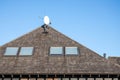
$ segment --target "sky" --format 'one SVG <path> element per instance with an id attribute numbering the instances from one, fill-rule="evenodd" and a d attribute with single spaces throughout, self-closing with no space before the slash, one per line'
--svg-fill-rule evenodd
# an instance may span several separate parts
<path id="1" fill-rule="evenodd" d="M 43 20 L 44 16 L 48 15 L 51 21 L 51 26 L 60 32 L 90 49 L 98 53 L 98 54 L 103 55 L 103 53 L 107 53 L 107 57 L 110 56 L 120 56 L 120 0 L 0 0 L 0 46 L 1 46 L 25 34 L 39 27 L 43 24 L 44 24 Z"/>

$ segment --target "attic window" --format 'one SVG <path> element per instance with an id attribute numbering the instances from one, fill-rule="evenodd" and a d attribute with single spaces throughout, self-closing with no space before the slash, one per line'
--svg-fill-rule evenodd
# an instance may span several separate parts
<path id="1" fill-rule="evenodd" d="M 63 54 L 63 48 L 61 47 L 50 47 L 50 54 Z"/>
<path id="2" fill-rule="evenodd" d="M 17 55 L 18 51 L 19 48 L 17 47 L 7 47 L 4 55 Z"/>
<path id="3" fill-rule="evenodd" d="M 21 47 L 21 49 L 19 55 L 32 55 L 33 51 L 33 47 Z"/>
<path id="4" fill-rule="evenodd" d="M 78 53 L 78 48 L 76 47 L 65 47 L 65 54 L 70 55 L 77 55 Z"/>

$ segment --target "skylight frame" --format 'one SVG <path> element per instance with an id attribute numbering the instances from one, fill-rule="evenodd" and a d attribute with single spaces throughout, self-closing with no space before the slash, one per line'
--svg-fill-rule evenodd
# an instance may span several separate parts
<path id="1" fill-rule="evenodd" d="M 52 55 L 63 55 L 64 53 L 64 48 L 62 47 L 50 47 L 49 54 Z M 55 52 L 55 50 L 56 50 L 56 51 Z M 57 51 L 58 51 L 58 52 L 57 53 Z M 59 53 L 59 51 L 60 51 L 60 52 Z"/>
<path id="2" fill-rule="evenodd" d="M 19 56 L 32 56 L 33 55 L 34 47 L 21 47 L 19 52 Z M 30 50 L 31 51 L 26 51 L 26 50 Z"/>
<path id="3" fill-rule="evenodd" d="M 4 56 L 17 56 L 19 51 L 19 47 L 6 47 L 5 51 Z"/>
<path id="4" fill-rule="evenodd" d="M 65 55 L 79 55 L 79 51 L 78 47 L 65 47 Z M 75 51 L 72 50 L 76 49 L 75 50 Z"/>

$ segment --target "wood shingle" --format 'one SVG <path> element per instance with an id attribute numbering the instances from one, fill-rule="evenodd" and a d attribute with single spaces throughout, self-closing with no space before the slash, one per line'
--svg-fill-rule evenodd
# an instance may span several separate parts
<path id="1" fill-rule="evenodd" d="M 35 73 L 44 74 L 120 74 L 120 66 L 116 65 L 100 55 L 84 46 L 73 40 L 49 26 L 48 33 L 43 33 L 43 28 L 41 28 L 41 27 L 16 39 L 0 47 L 0 74 L 23 74 L 21 73 L 28 74 L 37 74 Z M 25 47 L 32 47 L 34 48 L 33 53 L 32 55 L 28 55 L 22 56 L 23 55 L 9 56 L 5 56 L 4 54 L 7 47 L 20 47 L 18 48 Z M 62 55 L 50 55 L 50 47 L 62 47 L 65 49 L 65 46 L 66 47 L 78 47 L 79 53 L 78 55 L 65 55 L 65 54 L 65 50 L 63 51 L 64 54 Z"/>

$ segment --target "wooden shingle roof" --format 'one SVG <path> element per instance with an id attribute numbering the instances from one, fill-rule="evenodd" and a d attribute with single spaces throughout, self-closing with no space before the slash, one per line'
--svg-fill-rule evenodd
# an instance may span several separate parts
<path id="1" fill-rule="evenodd" d="M 87 74 L 85 73 L 95 74 L 99 73 L 100 74 L 107 74 L 105 73 L 114 74 L 120 74 L 120 66 L 116 65 L 108 60 L 104 58 L 98 54 L 82 45 L 71 39 L 61 33 L 57 31 L 51 27 L 49 27 L 48 32 L 47 34 L 43 33 L 43 28 L 39 27 L 41 28 L 39 28 L 12 41 L 0 47 L 0 74 L 13 74 L 26 73 L 24 74 L 32 73 L 30 74 L 36 73 L 43 74 L 47 73 L 58 74 L 81 74 L 79 73 Z M 32 56 L 4 56 L 5 51 L 6 47 L 34 47 L 34 51 Z M 80 52 L 79 50 L 80 54 L 78 55 L 49 55 L 50 48 L 51 46 L 60 47 L 58 46 L 67 47 L 71 47 L 75 46 L 79 48 Z"/>

